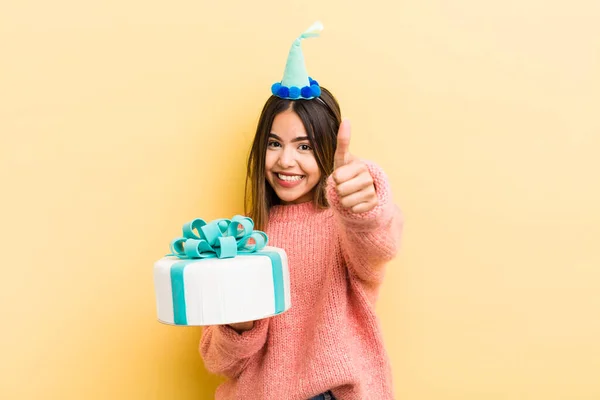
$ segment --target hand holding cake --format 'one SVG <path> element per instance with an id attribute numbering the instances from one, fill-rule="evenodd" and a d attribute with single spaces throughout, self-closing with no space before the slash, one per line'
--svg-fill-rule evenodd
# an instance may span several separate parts
<path id="1" fill-rule="evenodd" d="M 349 209 L 354 213 L 363 213 L 371 210 L 376 207 L 378 203 L 378 199 L 372 177 L 365 163 L 357 158 L 351 155 L 349 148 L 351 133 L 351 128 L 348 120 L 344 120 L 340 125 L 337 137 L 337 146 L 334 158 L 334 167 L 333 178 L 336 184 L 336 190 L 340 198 L 340 202 L 343 207 Z"/>
<path id="2" fill-rule="evenodd" d="M 242 332 L 250 330 L 254 327 L 254 321 L 249 321 L 247 322 L 235 323 L 229 324 L 230 327 L 239 333 Z"/>

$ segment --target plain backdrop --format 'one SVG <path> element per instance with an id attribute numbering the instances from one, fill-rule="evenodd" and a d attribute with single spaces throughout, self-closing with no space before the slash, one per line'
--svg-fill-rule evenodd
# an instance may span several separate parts
<path id="1" fill-rule="evenodd" d="M 220 378 L 207 374 L 197 351 L 201 328 L 170 327 L 157 323 L 152 278 L 153 262 L 164 255 L 183 223 L 193 218 L 227 218 L 241 212 L 246 157 L 260 111 L 274 82 L 280 80 L 291 42 L 317 19 L 326 26 L 321 37 L 302 42 L 309 73 L 338 97 L 344 115 L 353 123 L 352 153 L 380 164 L 389 175 L 396 200 L 407 218 L 400 256 L 390 264 L 377 308 L 393 367 L 397 400 L 568 400 L 600 398 L 600 29 L 600 4 L 597 0 L 413 1 L 142 1 L 4 1 L 0 3 L 0 234 L 2 257 L 0 276 L 0 398 L 10 399 L 211 399 Z"/>

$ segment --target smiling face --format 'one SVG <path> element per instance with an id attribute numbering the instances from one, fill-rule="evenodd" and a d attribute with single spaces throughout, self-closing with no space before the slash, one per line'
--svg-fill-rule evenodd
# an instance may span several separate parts
<path id="1" fill-rule="evenodd" d="M 269 136 L 265 159 L 265 177 L 283 204 L 297 204 L 313 200 L 314 190 L 321 178 L 321 173 L 316 160 L 311 143 L 301 119 L 293 110 L 289 109 L 276 115 Z"/>
<path id="2" fill-rule="evenodd" d="M 341 111 L 336 99 L 325 87 L 321 86 L 321 96 L 312 100 L 293 100 L 283 99 L 273 95 L 267 100 L 261 112 L 247 162 L 247 175 L 244 200 L 244 212 L 254 220 L 256 228 L 264 231 L 267 227 L 271 207 L 278 205 L 312 201 L 317 208 L 324 209 L 328 207 L 326 192 L 327 177 L 333 172 L 334 156 L 336 150 L 337 134 L 341 120 Z M 303 141 L 291 143 L 298 137 L 304 137 Z M 290 174 L 300 176 L 289 178 Z"/>

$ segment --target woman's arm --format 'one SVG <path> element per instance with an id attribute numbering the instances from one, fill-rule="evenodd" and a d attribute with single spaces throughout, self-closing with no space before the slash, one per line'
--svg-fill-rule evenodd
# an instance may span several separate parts
<path id="1" fill-rule="evenodd" d="M 351 272 L 364 281 L 379 283 L 383 278 L 384 265 L 396 255 L 400 245 L 403 223 L 403 218 L 400 210 L 393 202 L 392 195 L 388 179 L 382 169 L 370 162 L 363 161 L 372 179 L 376 195 L 376 205 L 370 211 L 354 213 L 351 208 L 346 208 L 342 202 L 337 190 L 338 186 L 332 174 L 328 179 L 327 196 L 336 217 L 344 258 Z"/>
<path id="2" fill-rule="evenodd" d="M 218 326 L 210 326 L 203 329 L 199 350 L 207 369 L 213 373 L 226 376 L 230 378 L 236 378 L 243 370 L 248 360 L 262 349 L 266 342 L 268 330 L 269 319 L 264 319 L 251 322 L 251 328 L 249 323 L 231 324 L 236 327 L 222 325 Z M 251 329 L 244 330 L 246 327 Z"/>

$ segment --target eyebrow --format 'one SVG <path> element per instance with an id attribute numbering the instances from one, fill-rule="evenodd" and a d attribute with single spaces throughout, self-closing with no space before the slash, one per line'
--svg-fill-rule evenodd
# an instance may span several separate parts
<path id="1" fill-rule="evenodd" d="M 305 136 L 301 136 L 303 137 L 297 137 L 291 140 L 292 143 L 304 141 L 309 141 L 309 137 Z M 269 137 L 272 137 L 280 141 L 283 141 L 279 136 L 273 133 L 271 133 L 270 132 Z"/>

